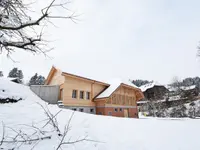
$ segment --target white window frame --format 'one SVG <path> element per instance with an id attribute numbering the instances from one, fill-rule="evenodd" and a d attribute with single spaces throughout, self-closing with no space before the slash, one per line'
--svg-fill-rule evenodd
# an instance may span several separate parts
<path id="1" fill-rule="evenodd" d="M 84 99 L 84 91 L 82 90 L 80 90 L 79 94 L 79 98 L 82 99 Z M 81 97 L 81 92 L 83 95 L 83 97 Z"/>
<path id="2" fill-rule="evenodd" d="M 77 99 L 78 94 L 78 90 L 74 89 L 72 91 L 72 97 L 73 99 Z M 74 94 L 73 96 L 75 90 L 76 92 L 75 98 L 74 96 L 73 98 Z"/>
<path id="3" fill-rule="evenodd" d="M 86 92 L 86 100 L 90 100 L 91 94 L 91 92 L 87 91 Z M 87 95 L 89 92 L 89 98 L 87 97 L 88 95 Z"/>

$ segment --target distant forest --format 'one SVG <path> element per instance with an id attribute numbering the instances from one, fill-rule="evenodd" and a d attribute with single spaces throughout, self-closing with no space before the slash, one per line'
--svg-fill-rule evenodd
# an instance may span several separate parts
<path id="1" fill-rule="evenodd" d="M 193 77 L 189 77 L 187 78 L 186 78 L 181 81 L 179 81 L 179 84 L 182 86 L 187 86 L 196 85 L 200 90 L 200 77 L 195 77 L 191 78 Z M 138 79 L 136 80 L 132 80 L 132 83 L 139 87 L 141 86 L 149 83 L 153 81 L 144 80 Z M 172 84 L 174 83 L 170 83 L 168 84 Z"/>

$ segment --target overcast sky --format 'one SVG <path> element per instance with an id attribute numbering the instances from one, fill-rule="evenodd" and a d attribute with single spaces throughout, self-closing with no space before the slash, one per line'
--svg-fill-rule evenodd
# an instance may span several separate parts
<path id="1" fill-rule="evenodd" d="M 56 49 L 47 54 L 53 59 L 46 58 L 42 55 L 34 55 L 19 50 L 11 56 L 19 63 L 15 63 L 7 58 L 5 55 L 0 55 L 0 70 L 3 70 L 5 75 L 15 66 L 23 70 L 25 78 L 28 79 L 36 72 L 46 77 L 52 65 L 63 68 L 65 72 L 74 73 L 99 80 L 104 80 L 116 77 L 122 78 L 141 79 L 155 80 L 164 83 L 170 82 L 173 77 L 177 76 L 181 78 L 188 77 L 199 76 L 200 72 L 200 62 L 196 56 L 198 43 L 200 40 L 200 0 L 195 0 L 191 1 L 185 0 L 139 0 L 73 0 L 69 7 L 78 14 L 83 14 L 77 18 L 81 20 L 76 24 L 68 20 L 55 20 L 54 24 L 58 27 L 49 26 L 46 33 L 46 38 L 54 41 L 48 44 Z"/>

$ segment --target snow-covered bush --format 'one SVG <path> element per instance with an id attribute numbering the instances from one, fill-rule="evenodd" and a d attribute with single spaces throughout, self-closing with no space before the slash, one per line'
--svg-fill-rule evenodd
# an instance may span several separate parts
<path id="1" fill-rule="evenodd" d="M 13 94 L 15 93 L 11 94 L 10 93 L 8 90 L 4 89 L 0 89 L 0 103 L 14 103 L 19 101 L 22 100 L 22 97 L 21 97 L 18 95 Z"/>
<path id="2" fill-rule="evenodd" d="M 18 84 L 13 82 L 6 78 L 1 77 L 0 80 L 0 103 L 4 103 L 17 102 L 20 100 L 21 100 L 28 96 L 26 94 L 22 92 L 25 88 L 26 90 L 26 86 L 25 86 L 21 88 L 20 89 Z"/>
<path id="3" fill-rule="evenodd" d="M 187 107 L 186 109 L 185 105 L 182 105 L 175 107 L 171 110 L 170 115 L 170 117 L 177 118 L 187 117 L 187 112 L 186 114 Z"/>

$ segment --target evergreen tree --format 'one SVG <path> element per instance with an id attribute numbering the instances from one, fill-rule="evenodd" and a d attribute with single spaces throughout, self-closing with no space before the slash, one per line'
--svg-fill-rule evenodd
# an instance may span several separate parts
<path id="1" fill-rule="evenodd" d="M 31 78 L 29 82 L 29 85 L 44 85 L 45 81 L 45 78 L 43 76 L 39 75 L 37 73 L 32 77 Z"/>
<path id="2" fill-rule="evenodd" d="M 3 77 L 3 71 L 0 71 L 0 77 Z"/>
<path id="3" fill-rule="evenodd" d="M 8 77 L 17 78 L 18 76 L 18 68 L 13 68 L 9 73 Z"/>
<path id="4" fill-rule="evenodd" d="M 31 78 L 29 82 L 29 85 L 36 85 L 36 81 L 38 77 L 37 73 L 32 77 Z"/>
<path id="5" fill-rule="evenodd" d="M 138 79 L 136 80 L 132 80 L 132 83 L 139 87 L 146 84 L 150 83 L 152 81 Z"/>
<path id="6" fill-rule="evenodd" d="M 22 70 L 18 70 L 18 78 L 21 80 L 24 78 Z"/>
<path id="7" fill-rule="evenodd" d="M 45 77 L 44 77 L 40 75 L 39 75 L 37 79 L 37 84 L 40 85 L 44 85 L 45 81 Z"/>
<path id="8" fill-rule="evenodd" d="M 18 70 L 18 68 L 13 68 L 9 73 L 8 77 L 15 78 L 17 78 L 18 79 L 21 84 L 22 82 L 22 80 L 24 76 L 23 77 L 23 73 L 22 70 Z"/>

